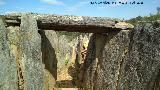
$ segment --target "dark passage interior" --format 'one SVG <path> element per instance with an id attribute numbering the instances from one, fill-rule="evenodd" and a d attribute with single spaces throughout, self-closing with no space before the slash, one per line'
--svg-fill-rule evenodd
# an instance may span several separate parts
<path id="1" fill-rule="evenodd" d="M 88 45 L 91 34 L 92 33 L 86 33 L 70 32 L 58 31 L 58 32 L 51 30 L 40 30 L 38 31 L 41 36 L 41 42 L 42 60 L 45 66 L 45 83 L 48 89 L 50 90 L 50 88 L 73 88 L 76 90 L 79 88 L 81 88 L 83 71 L 83 66 L 84 60 L 86 56 L 87 50 Z"/>

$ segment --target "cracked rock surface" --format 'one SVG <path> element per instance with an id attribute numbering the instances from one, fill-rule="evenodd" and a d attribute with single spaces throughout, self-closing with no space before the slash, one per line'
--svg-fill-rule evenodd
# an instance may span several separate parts
<path id="1" fill-rule="evenodd" d="M 7 30 L 4 25 L 4 23 L 0 17 L 0 90 L 18 90 L 18 77 L 16 67 L 16 62 L 15 58 L 11 52 L 10 53 L 10 48 L 9 43 L 7 37 Z"/>
<path id="2" fill-rule="evenodd" d="M 108 35 L 104 35 L 106 36 L 94 34 L 92 37 L 93 40 L 91 40 L 89 45 L 88 56 L 86 60 L 85 72 L 84 76 L 84 81 L 85 89 L 92 90 L 159 90 L 160 88 L 159 81 L 160 83 L 160 76 L 159 78 L 160 72 L 160 24 L 159 20 L 154 22 L 146 23 L 141 23 L 136 26 L 133 31 L 123 31 L 123 30 L 117 33 L 111 33 Z"/>

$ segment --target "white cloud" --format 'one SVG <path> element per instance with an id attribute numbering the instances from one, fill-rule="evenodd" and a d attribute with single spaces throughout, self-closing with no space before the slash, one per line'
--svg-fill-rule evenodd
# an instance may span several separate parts
<path id="1" fill-rule="evenodd" d="M 0 0 L 0 5 L 5 5 L 6 3 L 2 0 Z"/>
<path id="2" fill-rule="evenodd" d="M 5 14 L 9 14 L 16 13 L 20 13 L 16 11 L 6 11 Z"/>
<path id="3" fill-rule="evenodd" d="M 62 1 L 54 0 L 39 0 L 42 2 L 46 3 L 50 5 L 65 5 Z"/>

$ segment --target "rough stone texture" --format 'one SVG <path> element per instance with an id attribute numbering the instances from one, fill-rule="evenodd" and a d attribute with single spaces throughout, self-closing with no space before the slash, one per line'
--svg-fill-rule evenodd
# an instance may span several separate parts
<path id="1" fill-rule="evenodd" d="M 131 34 L 131 39 L 130 37 L 131 43 L 130 41 L 129 51 L 125 58 L 122 67 L 123 65 L 120 75 L 119 86 L 121 90 L 160 90 L 160 77 L 159 79 L 160 71 L 160 22 L 154 22 L 150 23 L 141 23 L 138 25 L 136 27 L 132 33 Z"/>
<path id="2" fill-rule="evenodd" d="M 123 30 L 119 32 L 108 33 L 108 35 L 99 35 L 95 34 L 93 35 L 89 45 L 87 58 L 85 64 L 84 84 L 84 88 L 87 90 L 159 90 L 160 88 L 160 84 L 159 86 L 160 80 L 159 76 L 160 74 L 160 42 L 160 22 L 154 22 L 150 23 L 144 23 L 137 25 L 135 29 L 132 31 L 125 31 Z"/>
<path id="3" fill-rule="evenodd" d="M 126 29 L 130 29 L 134 27 L 133 26 L 129 24 L 124 24 L 123 22 L 123 26 L 120 20 L 114 19 L 103 17 L 95 17 L 75 16 L 71 16 L 63 15 L 65 16 L 59 15 L 38 15 L 35 17 L 39 18 L 37 19 L 39 28 L 43 29 L 47 29 L 61 31 L 79 32 L 83 32 L 96 33 L 102 33 L 110 31 Z"/>
<path id="4" fill-rule="evenodd" d="M 97 17 L 79 16 L 73 16 L 65 15 L 47 14 L 32 14 L 37 20 L 38 24 L 38 28 L 42 30 L 50 30 L 63 31 L 76 32 L 80 32 L 97 33 L 104 33 L 112 31 L 123 30 L 132 29 L 133 27 L 133 25 L 124 22 L 120 20 L 111 18 L 103 17 Z M 19 14 L 10 14 L 5 16 L 6 18 L 6 23 L 9 25 L 18 25 L 19 22 L 20 24 L 21 15 L 24 15 L 21 13 Z"/>
<path id="5" fill-rule="evenodd" d="M 1 19 L 0 22 L 0 69 L 0 90 L 16 90 L 20 89 L 31 90 L 50 90 L 54 87 L 58 72 L 57 71 L 63 72 L 64 69 L 66 75 L 62 75 L 64 80 L 67 78 L 69 73 L 76 74 L 72 72 L 73 66 L 69 71 L 68 64 L 76 63 L 77 56 L 82 59 L 81 54 L 81 44 L 78 48 L 78 40 L 76 37 L 72 42 L 68 41 L 64 35 L 58 36 L 56 32 L 52 31 L 47 31 L 39 30 L 41 37 L 38 33 L 38 29 L 51 29 L 71 31 L 88 32 L 94 32 L 90 40 L 86 58 L 84 61 L 84 66 L 80 70 L 82 82 L 80 86 L 84 87 L 87 90 L 160 90 L 160 25 L 160 21 L 145 23 L 141 22 L 134 30 L 128 30 L 126 29 L 133 27 L 128 24 L 120 21 L 106 18 L 88 17 L 65 16 L 55 15 L 48 15 L 26 14 L 22 14 L 20 15 L 6 16 L 7 30 Z M 97 34 L 102 32 L 104 34 Z M 38 20 L 38 26 L 36 25 Z M 57 69 L 57 65 L 60 69 Z M 42 65 L 43 62 L 45 66 Z M 80 63 L 81 61 L 77 62 Z"/>
<path id="6" fill-rule="evenodd" d="M 44 66 L 42 64 L 41 46 L 41 39 L 39 34 L 38 33 L 37 23 L 35 19 L 34 19 L 32 15 L 29 15 L 25 14 L 27 15 L 22 15 L 21 19 L 21 23 L 20 27 L 21 29 L 20 36 L 21 34 L 20 43 L 21 55 L 21 60 L 23 63 L 22 69 L 23 69 L 25 83 L 24 81 L 24 89 L 27 90 L 44 90 Z"/>
<path id="7" fill-rule="evenodd" d="M 18 79 L 18 85 L 20 90 L 23 90 L 24 88 L 24 73 L 22 71 L 22 63 L 20 59 L 22 58 L 20 58 L 21 56 L 21 52 L 20 54 L 21 51 L 19 45 L 20 47 L 20 36 L 21 38 L 20 34 L 20 30 L 21 32 L 20 27 L 14 26 L 16 27 L 11 26 L 9 27 L 7 27 L 7 36 L 9 43 L 11 52 L 14 56 L 16 60 L 16 64 L 17 68 L 15 69 L 17 69 Z"/>
<path id="8" fill-rule="evenodd" d="M 86 90 L 116 90 L 116 87 L 117 81 L 119 77 L 120 63 L 121 65 L 122 60 L 124 57 L 124 55 L 128 49 L 129 43 L 129 39 L 128 32 L 130 31 L 123 30 L 119 32 L 112 32 L 105 34 L 94 34 L 91 39 L 89 45 L 87 58 L 85 64 L 84 82 Z"/>
<path id="9" fill-rule="evenodd" d="M 55 32 L 56 31 L 39 31 L 39 32 L 41 36 L 42 43 L 41 44 L 42 60 L 45 66 L 45 90 L 53 90 L 53 89 L 55 85 L 55 81 L 57 78 L 57 58 L 55 50 L 58 48 L 56 48 L 58 44 L 58 41 L 57 36 Z"/>
<path id="10" fill-rule="evenodd" d="M 13 56 L 10 50 L 10 48 L 7 36 L 7 29 L 6 29 L 4 24 L 2 20 L 0 18 L 0 90 L 18 90 L 18 79 L 17 70 L 15 57 Z"/>
<path id="11" fill-rule="evenodd" d="M 78 61 L 76 61 L 78 57 L 82 57 L 81 56 L 80 54 L 77 58 L 78 51 L 81 55 L 81 52 L 77 50 L 80 47 L 77 47 L 79 41 L 78 39 L 79 37 L 74 38 L 71 40 L 67 39 L 66 35 L 62 35 L 58 32 L 53 31 L 49 30 L 39 30 L 40 36 L 41 34 L 42 42 L 42 59 L 45 66 L 46 73 L 45 73 L 47 77 L 46 76 L 46 81 L 49 80 L 46 83 L 46 86 L 51 87 L 55 86 L 56 87 L 65 87 L 72 88 L 75 86 L 73 85 L 72 84 L 72 80 L 75 79 L 78 71 L 76 73 L 75 69 L 77 62 Z M 87 41 L 88 37 L 86 36 L 81 36 L 82 42 L 85 41 Z M 55 85 L 55 79 L 57 82 Z M 81 63 L 79 62 L 78 62 L 79 64 Z M 54 82 L 52 82 L 53 80 Z"/>
<path id="12" fill-rule="evenodd" d="M 61 65 L 63 67 L 64 64 L 65 66 L 65 60 L 71 58 L 72 47 L 70 45 L 70 41 L 67 40 L 65 35 L 60 35 L 59 37 L 58 33 L 54 32 L 56 31 L 44 30 L 46 31 L 40 30 L 39 33 L 41 34 L 42 42 L 42 51 L 43 61 L 47 66 L 52 73 L 53 75 L 53 73 L 58 71 L 56 71 L 57 69 L 57 65 L 59 69 L 60 67 L 61 69 Z M 56 75 L 54 75 L 55 79 L 58 79 L 56 77 L 58 76 Z M 71 62 L 70 60 L 69 62 Z"/>

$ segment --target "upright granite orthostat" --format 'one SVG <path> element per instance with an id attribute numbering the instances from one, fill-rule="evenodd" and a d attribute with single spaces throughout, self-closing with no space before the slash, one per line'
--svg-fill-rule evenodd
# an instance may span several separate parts
<path id="1" fill-rule="evenodd" d="M 4 24 L 4 23 L 0 17 L 0 90 L 18 90 L 18 79 L 16 64 L 16 60 L 12 53 L 10 52 L 10 48 L 7 36 L 7 30 Z"/>

